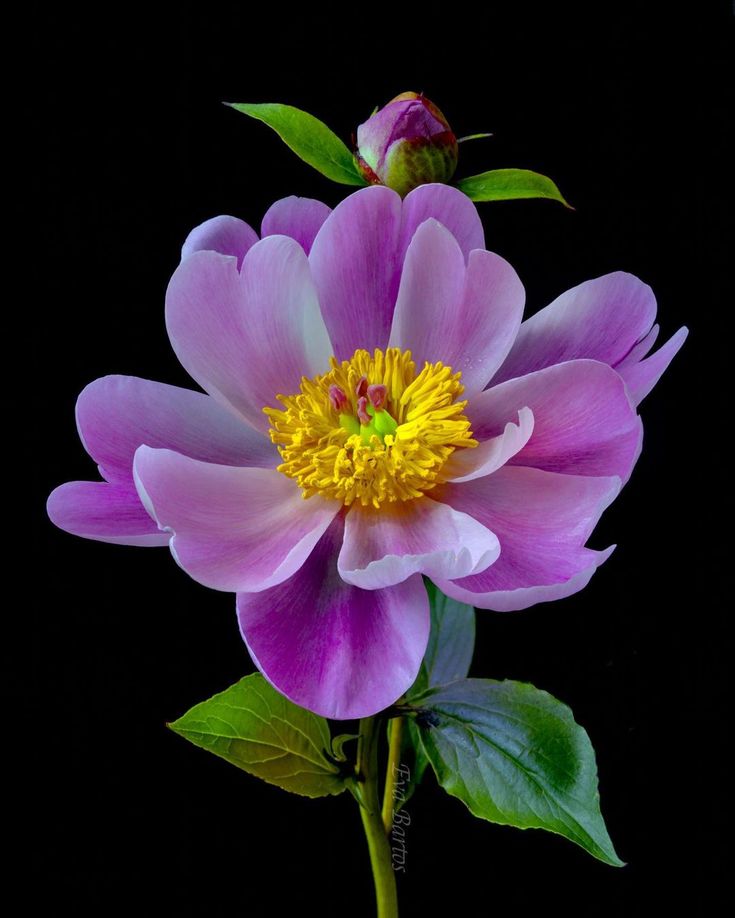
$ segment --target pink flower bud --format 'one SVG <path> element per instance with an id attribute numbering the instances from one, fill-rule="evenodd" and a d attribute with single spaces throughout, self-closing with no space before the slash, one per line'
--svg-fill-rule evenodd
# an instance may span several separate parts
<path id="1" fill-rule="evenodd" d="M 453 175 L 457 164 L 458 146 L 456 138 L 442 112 L 424 96 L 408 91 L 398 96 L 358 127 L 356 159 L 363 177 L 372 184 L 384 184 L 404 195 L 420 184 L 449 181 Z"/>

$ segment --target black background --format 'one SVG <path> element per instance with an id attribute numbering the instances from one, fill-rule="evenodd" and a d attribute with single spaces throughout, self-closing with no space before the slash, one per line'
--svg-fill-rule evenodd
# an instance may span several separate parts
<path id="1" fill-rule="evenodd" d="M 625 869 L 608 868 L 557 836 L 481 823 L 429 781 L 410 804 L 407 875 L 399 879 L 402 915 L 437 914 L 440 900 L 453 896 L 452 914 L 529 915 L 554 908 L 572 915 L 655 915 L 677 905 L 704 916 L 722 878 L 730 776 L 724 766 L 725 677 L 723 544 L 725 435 L 733 414 L 714 375 L 730 351 L 725 195 L 732 179 L 726 149 L 727 87 L 732 21 L 727 5 L 697 3 L 649 16 L 617 5 L 583 14 L 518 6 L 511 15 L 488 3 L 480 13 L 455 5 L 293 11 L 213 3 L 143 11 L 125 5 L 100 12 L 33 10 L 33 26 L 17 30 L 28 84 L 21 141 L 31 176 L 18 182 L 29 227 L 21 232 L 21 251 L 32 256 L 24 295 L 10 306 L 28 320 L 28 375 L 20 385 L 32 426 L 9 484 L 32 475 L 23 513 L 32 530 L 23 547 L 23 600 L 10 616 L 17 681 L 10 699 L 23 729 L 7 724 L 21 780 L 11 784 L 10 805 L 20 817 L 12 837 L 25 872 L 24 897 L 29 906 L 50 895 L 51 913 L 108 914 L 123 906 L 159 915 L 289 915 L 305 908 L 360 917 L 372 914 L 371 883 L 359 821 L 351 796 L 309 802 L 260 783 L 166 731 L 165 722 L 254 669 L 237 634 L 233 597 L 206 590 L 188 579 L 164 550 L 142 550 L 79 540 L 57 530 L 44 517 L 45 495 L 62 481 L 97 477 L 76 436 L 72 408 L 85 383 L 112 372 L 190 385 L 167 343 L 163 321 L 163 295 L 188 229 L 212 215 L 232 212 L 256 226 L 272 200 L 293 193 L 337 203 L 349 189 L 333 185 L 296 159 L 267 128 L 221 105 L 220 101 L 286 101 L 319 115 L 345 140 L 374 107 L 406 89 L 422 90 L 441 106 L 458 134 L 492 130 L 494 138 L 463 146 L 459 175 L 514 165 L 552 175 L 577 211 L 542 201 L 480 205 L 489 247 L 508 258 L 522 276 L 531 313 L 574 284 L 616 269 L 634 272 L 655 288 L 664 341 L 683 323 L 692 329 L 688 343 L 644 407 L 645 445 L 633 479 L 593 534 L 592 546 L 620 545 L 583 594 L 514 614 L 480 613 L 474 675 L 530 681 L 569 703 L 597 749 L 603 812 Z"/>

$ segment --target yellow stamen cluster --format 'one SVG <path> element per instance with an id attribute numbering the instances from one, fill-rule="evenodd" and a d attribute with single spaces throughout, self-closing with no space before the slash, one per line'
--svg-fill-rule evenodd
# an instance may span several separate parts
<path id="1" fill-rule="evenodd" d="M 418 374 L 410 352 L 390 347 L 384 352 L 377 348 L 372 356 L 365 350 L 357 350 L 351 359 L 339 363 L 332 357 L 330 371 L 313 379 L 302 378 L 300 394 L 276 396 L 284 408 L 263 408 L 271 423 L 270 435 L 284 461 L 277 469 L 298 482 L 306 499 L 318 493 L 350 505 L 355 502 L 378 509 L 382 502 L 415 499 L 441 482 L 441 468 L 455 449 L 478 446 L 463 412 L 467 402 L 455 400 L 463 391 L 459 374 L 440 363 L 426 364 Z M 370 384 L 384 384 L 388 394 L 383 409 L 397 422 L 394 432 L 366 437 L 356 432 L 358 389 L 364 376 Z M 337 410 L 330 401 L 329 389 L 336 384 L 347 397 L 347 405 Z"/>

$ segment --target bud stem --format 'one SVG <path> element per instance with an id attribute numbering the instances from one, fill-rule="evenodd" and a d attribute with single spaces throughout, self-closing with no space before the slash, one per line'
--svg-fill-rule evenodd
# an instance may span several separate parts
<path id="1" fill-rule="evenodd" d="M 404 722 L 404 717 L 394 717 L 389 723 L 390 740 L 382 810 L 382 819 L 386 835 L 390 834 L 392 828 L 395 803 L 395 797 L 398 775 L 400 774 L 402 745 Z"/>

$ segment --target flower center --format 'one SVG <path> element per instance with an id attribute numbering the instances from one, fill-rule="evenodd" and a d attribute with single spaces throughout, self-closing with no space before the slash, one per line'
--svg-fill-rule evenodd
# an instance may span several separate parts
<path id="1" fill-rule="evenodd" d="M 389 347 L 385 352 L 376 349 L 373 355 L 358 349 L 350 360 L 339 362 L 331 357 L 331 371 L 312 379 L 302 378 L 300 393 L 276 396 L 284 408 L 263 408 L 271 423 L 270 435 L 284 461 L 277 469 L 298 482 L 306 499 L 319 492 L 329 498 L 379 508 L 382 503 L 415 499 L 441 482 L 441 468 L 455 449 L 478 446 L 463 411 L 467 401 L 455 401 L 463 391 L 460 375 L 441 363 L 427 364 L 417 375 L 411 352 Z"/>

